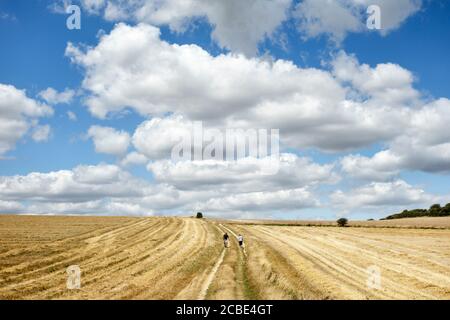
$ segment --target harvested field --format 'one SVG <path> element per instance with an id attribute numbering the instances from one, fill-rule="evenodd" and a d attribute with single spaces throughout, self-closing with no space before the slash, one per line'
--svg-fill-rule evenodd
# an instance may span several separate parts
<path id="1" fill-rule="evenodd" d="M 235 226 L 237 230 L 246 234 L 249 242 L 249 259 L 255 269 L 264 266 L 260 271 L 265 273 L 268 279 L 273 279 L 272 289 L 279 288 L 281 292 L 291 292 L 291 298 L 346 299 L 450 299 L 450 232 L 446 230 L 397 229 L 385 228 L 286 227 L 270 226 Z M 380 288 L 373 288 L 367 285 L 372 267 L 380 269 Z M 262 253 L 259 263 L 252 257 L 256 245 Z M 285 270 L 278 266 L 280 259 Z M 279 258 L 270 257 L 277 254 Z M 255 273 L 261 277 L 261 273 Z"/>
<path id="2" fill-rule="evenodd" d="M 207 272 L 220 253 L 220 237 L 216 228 L 207 222 L 190 219 L 170 218 L 135 218 L 29 217 L 4 217 L 0 218 L 0 237 L 1 241 L 0 262 L 0 298 L 7 299 L 174 299 L 182 291 L 184 298 L 194 298 L 198 291 L 196 286 L 191 284 L 203 276 L 198 273 L 200 267 Z M 67 290 L 66 285 L 67 276 L 66 268 L 71 265 L 78 265 L 82 273 L 82 290 Z M 61 224 L 61 218 L 65 223 Z"/>
<path id="3" fill-rule="evenodd" d="M 0 216 L 0 299 L 450 299 L 450 230 L 391 228 L 348 228 L 263 225 L 231 223 L 189 218 L 163 217 L 140 218 L 109 217 Z M 77 264 L 81 270 L 81 288 L 69 290 L 66 285 L 67 277 L 66 268 Z M 368 283 L 374 266 L 380 273 L 379 287 L 374 288 Z M 222 241 L 223 232 L 229 232 L 231 239 L 231 247 L 224 249 Z M 239 232 L 245 236 L 245 251 L 239 248 L 235 237 Z"/>

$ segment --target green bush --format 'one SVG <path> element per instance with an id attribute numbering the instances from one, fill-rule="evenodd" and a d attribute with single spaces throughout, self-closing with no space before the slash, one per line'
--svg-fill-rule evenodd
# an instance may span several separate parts
<path id="1" fill-rule="evenodd" d="M 343 227 L 347 226 L 348 222 L 348 219 L 344 218 L 341 218 L 337 220 L 337 223 L 339 227 Z"/>
<path id="2" fill-rule="evenodd" d="M 201 219 L 203 218 L 203 214 L 201 212 L 197 212 L 196 217 L 196 218 Z"/>

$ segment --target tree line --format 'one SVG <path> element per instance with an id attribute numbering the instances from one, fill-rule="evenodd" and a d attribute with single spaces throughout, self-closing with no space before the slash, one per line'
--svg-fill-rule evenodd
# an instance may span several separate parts
<path id="1" fill-rule="evenodd" d="M 403 218 L 420 217 L 433 217 L 450 216 L 450 202 L 443 207 L 439 204 L 434 204 L 428 209 L 424 209 L 404 210 L 403 212 L 391 215 L 381 220 L 386 220 Z"/>

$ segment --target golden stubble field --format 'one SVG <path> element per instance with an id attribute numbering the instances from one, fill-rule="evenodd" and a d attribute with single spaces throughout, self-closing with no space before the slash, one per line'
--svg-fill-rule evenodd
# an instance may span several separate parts
<path id="1" fill-rule="evenodd" d="M 130 217 L 81 217 L 13 216 L 0 216 L 0 299 L 450 299 L 450 229 L 397 228 L 380 226 L 340 228 L 328 226 L 303 226 L 260 224 L 254 221 L 250 224 L 171 217 L 134 218 Z M 67 289 L 67 267 L 78 265 L 81 271 L 81 289 Z M 240 249 L 234 236 L 239 233 L 244 234 L 246 241 L 245 251 Z M 230 248 L 223 249 L 222 233 L 228 231 L 232 239 Z M 417 227 L 430 224 L 422 219 Z"/>

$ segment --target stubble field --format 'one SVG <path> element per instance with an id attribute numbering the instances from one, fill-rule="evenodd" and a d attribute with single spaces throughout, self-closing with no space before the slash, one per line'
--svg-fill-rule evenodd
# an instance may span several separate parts
<path id="1" fill-rule="evenodd" d="M 162 217 L 141 218 L 123 217 L 78 217 L 0 216 L 0 299 L 450 299 L 450 229 L 437 229 L 368 227 L 348 228 L 260 224 L 256 222 L 249 224 L 188 218 Z M 81 289 L 67 289 L 67 267 L 77 265 L 81 270 Z M 231 236 L 231 248 L 223 249 L 222 235 L 226 230 Z M 245 250 L 240 249 L 234 236 L 240 233 L 245 236 Z M 373 270 L 379 270 L 379 284 L 373 287 Z"/>

